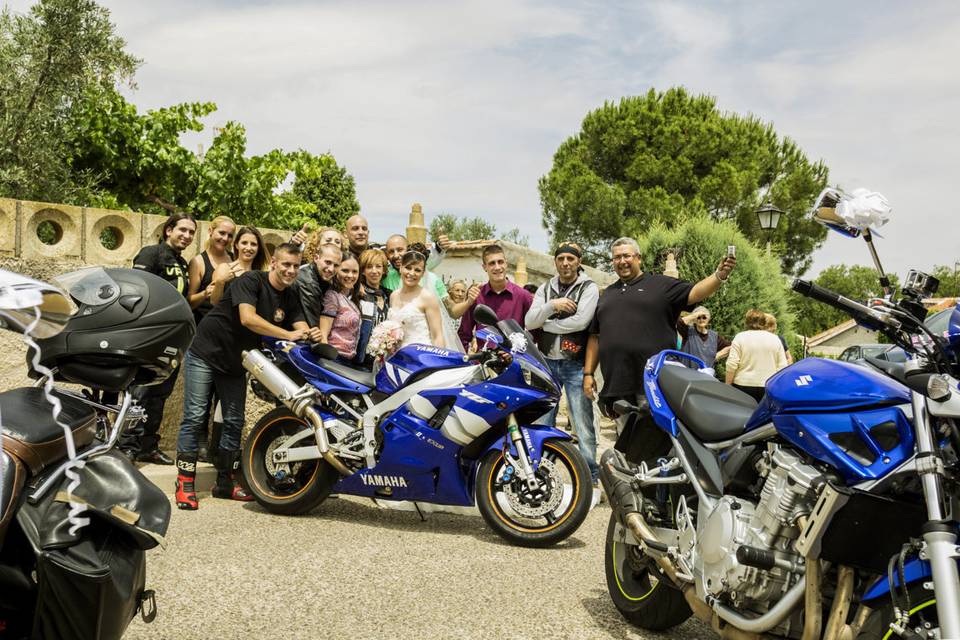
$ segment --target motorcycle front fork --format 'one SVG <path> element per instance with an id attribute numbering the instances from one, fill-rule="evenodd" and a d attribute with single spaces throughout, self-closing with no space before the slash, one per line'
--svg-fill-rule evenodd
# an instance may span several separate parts
<path id="1" fill-rule="evenodd" d="M 512 413 L 508 420 L 508 436 L 513 444 L 517 452 L 517 458 L 516 460 L 510 455 L 509 448 L 505 442 L 504 453 L 504 457 L 507 462 L 519 470 L 519 473 L 529 489 L 533 490 L 537 489 L 539 484 L 534 473 L 529 453 L 526 449 L 520 429 L 515 417 Z"/>
<path id="2" fill-rule="evenodd" d="M 921 553 L 921 558 L 928 560 L 931 566 L 941 638 L 960 638 L 960 573 L 957 566 L 957 561 L 960 555 L 956 532 L 956 523 L 947 519 L 951 516 L 946 505 L 941 480 L 943 463 L 935 443 L 925 398 L 922 394 L 912 391 L 912 404 L 917 442 L 917 466 L 923 489 L 928 515 L 928 522 L 923 528 L 924 549 Z"/>

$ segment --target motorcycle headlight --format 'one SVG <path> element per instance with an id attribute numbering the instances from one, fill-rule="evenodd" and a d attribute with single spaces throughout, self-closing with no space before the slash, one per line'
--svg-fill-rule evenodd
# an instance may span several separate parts
<path id="1" fill-rule="evenodd" d="M 556 395 L 560 393 L 559 388 L 550 376 L 523 359 L 519 359 L 522 374 L 525 384 L 537 390 Z"/>

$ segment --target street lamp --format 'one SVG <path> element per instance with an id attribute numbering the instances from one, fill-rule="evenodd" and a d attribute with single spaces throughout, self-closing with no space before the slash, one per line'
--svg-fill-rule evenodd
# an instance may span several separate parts
<path id="1" fill-rule="evenodd" d="M 756 212 L 760 228 L 767 232 L 768 238 L 766 248 L 768 256 L 770 253 L 770 244 L 769 235 L 777 226 L 781 217 L 784 212 L 767 200 Z"/>

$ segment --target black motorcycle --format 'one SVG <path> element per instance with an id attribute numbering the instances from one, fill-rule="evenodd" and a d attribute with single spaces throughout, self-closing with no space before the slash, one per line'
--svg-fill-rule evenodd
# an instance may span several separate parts
<path id="1" fill-rule="evenodd" d="M 160 383 L 174 371 L 196 333 L 188 303 L 166 281 L 143 271 L 94 267 L 65 275 L 53 281 L 62 289 L 0 270 L 0 328 L 23 333 L 28 345 L 28 365 L 37 385 L 0 392 L 0 629 L 0 638 L 119 638 L 138 612 L 148 623 L 156 614 L 155 593 L 145 588 L 145 551 L 163 543 L 170 516 L 169 499 L 114 448 L 123 432 L 145 416 L 127 391 L 134 386 Z M 78 384 L 81 390 L 54 385 L 54 381 Z"/>

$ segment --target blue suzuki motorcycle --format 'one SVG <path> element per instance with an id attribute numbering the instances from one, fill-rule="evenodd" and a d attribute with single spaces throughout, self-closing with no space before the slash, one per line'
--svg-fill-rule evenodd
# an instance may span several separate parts
<path id="1" fill-rule="evenodd" d="M 259 396 L 282 405 L 261 418 L 248 436 L 242 451 L 242 468 L 247 484 L 258 503 L 273 513 L 300 514 L 312 510 L 332 493 L 369 497 L 389 501 L 407 501 L 469 507 L 475 505 L 492 529 L 514 544 L 535 547 L 550 546 L 568 537 L 581 525 L 590 507 L 592 492 L 589 469 L 567 433 L 535 422 L 556 405 L 560 392 L 531 336 L 512 320 L 498 321 L 493 311 L 481 305 L 474 310 L 478 324 L 489 325 L 476 334 L 483 350 L 469 355 L 428 345 L 407 345 L 389 358 L 375 375 L 318 356 L 312 346 L 268 339 L 266 349 L 244 353 L 243 363 Z"/>
<path id="2" fill-rule="evenodd" d="M 644 397 L 636 406 L 622 401 L 615 409 L 630 421 L 616 445 L 601 458 L 601 478 L 613 509 L 605 547 L 606 579 L 612 601 L 627 620 L 644 629 L 665 630 L 696 614 L 725 638 L 960 638 L 960 594 L 958 528 L 960 509 L 960 367 L 960 304 L 954 311 L 945 336 L 934 335 L 923 324 L 926 312 L 921 302 L 936 290 L 936 279 L 912 270 L 898 300 L 891 294 L 864 305 L 798 279 L 793 290 L 845 311 L 861 325 L 880 332 L 913 355 L 905 365 L 876 360 L 858 364 L 809 357 L 781 371 L 769 380 L 761 403 L 687 364 L 705 367 L 696 357 L 666 350 L 648 361 L 644 374 Z M 890 289 L 867 229 L 852 228 L 832 213 L 842 193 L 827 189 L 814 208 L 815 218 L 849 235 L 863 235 L 869 245 L 885 289 Z"/>

